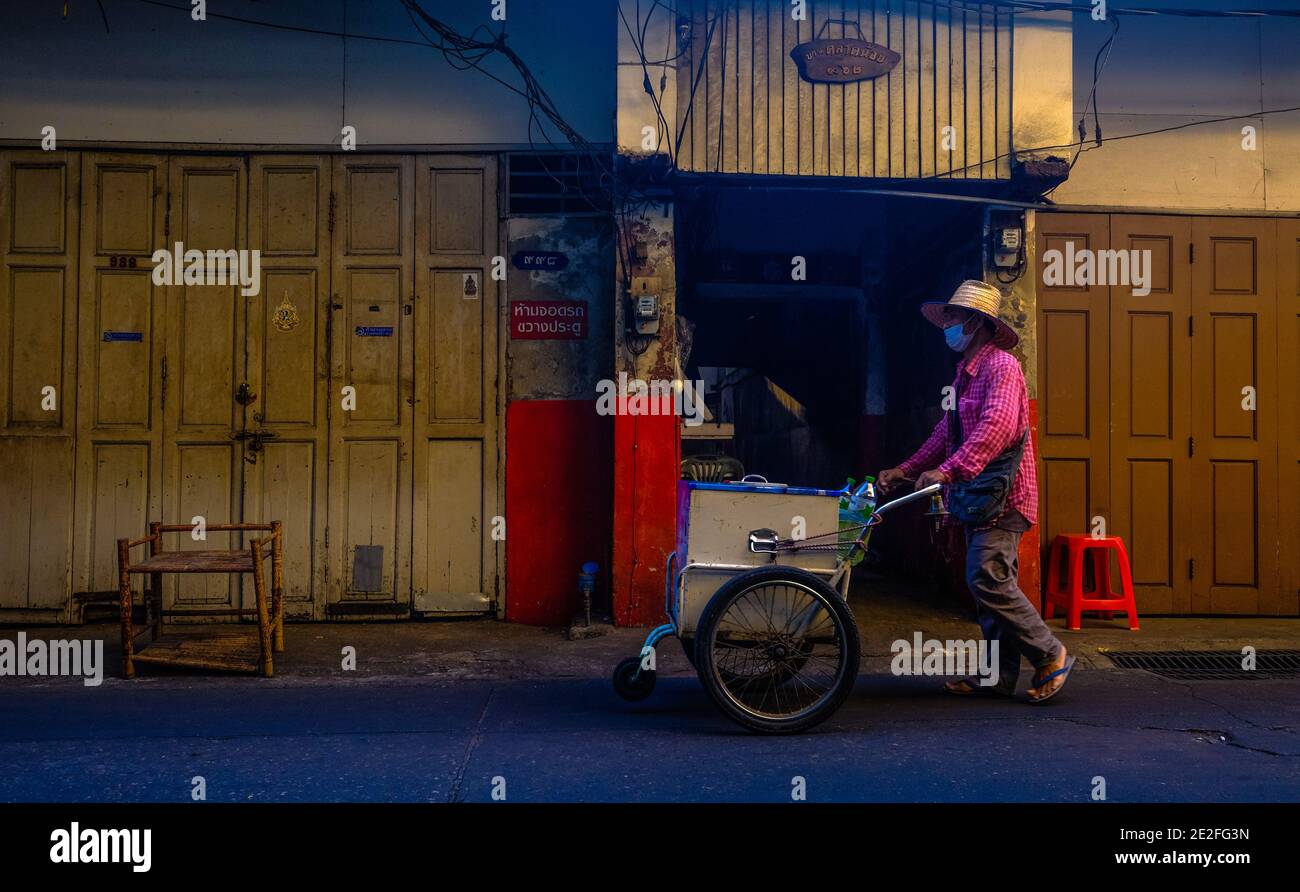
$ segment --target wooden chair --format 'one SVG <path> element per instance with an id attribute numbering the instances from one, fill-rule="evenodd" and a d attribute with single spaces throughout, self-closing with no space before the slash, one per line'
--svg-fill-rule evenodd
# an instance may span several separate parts
<path id="1" fill-rule="evenodd" d="M 151 521 L 148 536 L 136 540 L 118 539 L 118 558 L 122 645 L 125 677 L 134 678 L 136 663 L 168 664 L 198 668 L 252 672 L 273 677 L 273 652 L 284 651 L 284 608 L 282 562 L 282 526 L 279 520 L 266 524 L 213 524 L 206 527 L 209 532 L 267 531 L 270 535 L 249 541 L 247 548 L 231 550 L 164 550 L 163 534 L 192 532 L 194 525 L 170 525 Z M 252 608 L 199 608 L 163 609 L 162 576 L 171 573 L 252 573 L 256 606 Z M 257 632 L 219 624 L 201 632 L 163 634 L 163 616 L 250 616 L 256 616 Z M 133 629 L 131 574 L 148 575 L 150 580 L 145 596 L 146 627 L 138 632 Z M 149 557 L 132 565 L 130 549 L 149 543 Z M 268 550 L 271 561 L 271 595 L 268 603 L 264 566 Z M 136 638 L 148 630 L 151 634 L 150 640 L 137 650 Z"/>

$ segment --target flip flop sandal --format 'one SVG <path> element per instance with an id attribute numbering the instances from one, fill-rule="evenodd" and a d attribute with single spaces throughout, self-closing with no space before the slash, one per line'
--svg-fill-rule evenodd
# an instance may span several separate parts
<path id="1" fill-rule="evenodd" d="M 1014 697 L 1014 689 L 1009 690 L 999 685 L 985 686 L 980 684 L 980 678 L 972 676 L 943 684 L 943 689 L 946 693 L 956 696 L 988 696 L 992 695 L 1006 697 Z M 953 684 L 966 684 L 971 690 L 959 690 L 952 688 Z"/>
<path id="2" fill-rule="evenodd" d="M 1035 679 L 1034 688 L 1039 689 L 1055 678 L 1061 677 L 1062 681 L 1060 685 L 1048 693 L 1036 698 L 1031 698 L 1030 702 L 1036 704 L 1043 703 L 1051 699 L 1063 690 L 1076 661 L 1075 657 L 1069 656 L 1064 666 L 1059 669 L 1040 679 Z"/>

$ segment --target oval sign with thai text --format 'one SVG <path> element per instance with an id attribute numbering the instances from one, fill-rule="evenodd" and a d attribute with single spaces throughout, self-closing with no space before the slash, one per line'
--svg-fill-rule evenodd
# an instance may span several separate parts
<path id="1" fill-rule="evenodd" d="M 825 83 L 847 83 L 878 77 L 891 71 L 901 59 L 900 54 L 886 47 L 857 38 L 816 39 L 798 45 L 789 53 L 798 67 L 800 76 L 807 81 Z"/>

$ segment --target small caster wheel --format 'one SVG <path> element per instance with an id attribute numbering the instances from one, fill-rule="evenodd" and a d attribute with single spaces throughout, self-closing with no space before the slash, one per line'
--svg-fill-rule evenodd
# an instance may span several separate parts
<path id="1" fill-rule="evenodd" d="M 613 685 L 616 692 L 623 700 L 634 701 L 643 700 L 652 693 L 656 682 L 656 672 L 652 670 L 642 670 L 638 673 L 641 662 L 641 657 L 633 657 L 622 660 L 616 667 L 613 674 Z"/>

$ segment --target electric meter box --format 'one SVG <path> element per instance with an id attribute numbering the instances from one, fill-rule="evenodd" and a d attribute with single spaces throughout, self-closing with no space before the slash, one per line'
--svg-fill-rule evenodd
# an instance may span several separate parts
<path id="1" fill-rule="evenodd" d="M 837 561 L 836 549 L 781 552 L 774 555 L 749 551 L 749 533 L 759 529 L 771 529 L 783 538 L 795 538 L 797 518 L 802 518 L 803 535 L 810 537 L 838 532 L 840 492 L 761 482 L 709 483 L 678 481 L 676 573 L 693 564 L 721 564 L 754 568 L 776 563 L 829 572 L 817 574 L 827 580 Z M 677 598 L 678 636 L 692 637 L 706 604 L 724 583 L 745 570 L 699 567 L 685 571 Z"/>

